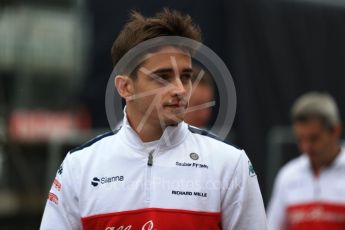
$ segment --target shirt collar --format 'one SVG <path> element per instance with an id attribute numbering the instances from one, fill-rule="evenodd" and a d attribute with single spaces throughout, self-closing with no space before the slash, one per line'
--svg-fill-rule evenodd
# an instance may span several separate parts
<path id="1" fill-rule="evenodd" d="M 181 143 L 185 138 L 188 132 L 188 126 L 185 122 L 181 121 L 183 122 L 179 122 L 177 126 L 170 126 L 166 127 L 161 137 L 157 143 L 157 148 L 162 149 L 168 149 L 173 147 Z M 124 109 L 124 113 L 123 124 L 121 130 L 124 134 L 125 136 L 124 141 L 128 143 L 131 147 L 142 150 L 146 148 L 145 147 L 144 143 L 134 129 L 130 125 L 128 120 L 126 110 L 126 106 Z"/>

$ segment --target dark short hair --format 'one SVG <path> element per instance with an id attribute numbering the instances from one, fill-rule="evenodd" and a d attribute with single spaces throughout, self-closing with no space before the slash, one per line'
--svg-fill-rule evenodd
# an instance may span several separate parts
<path id="1" fill-rule="evenodd" d="M 114 42 L 111 49 L 111 54 L 114 67 L 122 57 L 131 49 L 140 43 L 147 40 L 163 36 L 176 36 L 185 37 L 196 41 L 201 42 L 202 38 L 201 30 L 198 25 L 194 24 L 190 16 L 189 15 L 185 15 L 175 10 L 172 10 L 165 8 L 153 17 L 145 17 L 137 11 L 131 11 L 130 18 Z"/>

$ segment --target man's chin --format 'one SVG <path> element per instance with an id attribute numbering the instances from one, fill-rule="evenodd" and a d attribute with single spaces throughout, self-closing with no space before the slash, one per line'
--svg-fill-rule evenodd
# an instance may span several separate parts
<path id="1" fill-rule="evenodd" d="M 179 122 L 168 122 L 166 125 L 167 127 L 170 126 L 178 126 Z"/>
<path id="2" fill-rule="evenodd" d="M 174 119 L 168 118 L 165 119 L 165 124 L 166 122 L 167 126 L 175 125 L 179 125 L 177 124 L 183 121 L 183 118 L 179 117 L 174 117 Z"/>
<path id="3" fill-rule="evenodd" d="M 167 126 L 175 126 L 179 124 L 179 123 L 183 121 L 184 117 L 182 114 L 176 115 L 170 114 L 166 116 L 165 115 L 164 122 L 166 125 Z"/>
<path id="4" fill-rule="evenodd" d="M 307 153 L 308 158 L 309 156 L 310 161 L 315 162 L 321 162 L 322 160 L 322 158 L 320 154 L 316 153 Z"/>
<path id="5" fill-rule="evenodd" d="M 160 111 L 160 115 L 157 116 L 160 118 L 160 123 L 164 123 L 165 126 L 175 126 L 179 124 L 180 122 L 184 120 L 185 112 L 186 112 L 186 108 L 180 108 L 182 107 L 177 108 L 167 107 L 163 107 Z"/>

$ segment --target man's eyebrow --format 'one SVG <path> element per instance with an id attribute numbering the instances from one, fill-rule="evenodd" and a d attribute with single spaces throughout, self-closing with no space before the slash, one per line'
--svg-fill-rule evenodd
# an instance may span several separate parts
<path id="1" fill-rule="evenodd" d="M 162 68 L 158 69 L 152 72 L 153 74 L 166 73 L 173 72 L 174 71 L 173 68 Z"/>
<path id="2" fill-rule="evenodd" d="M 168 73 L 173 72 L 174 72 L 174 69 L 172 68 L 160 68 L 162 69 L 158 69 L 152 72 L 152 74 Z M 189 73 L 193 72 L 192 68 L 186 68 L 182 70 L 183 73 L 187 73 L 185 72 Z"/>
<path id="3" fill-rule="evenodd" d="M 193 71 L 193 69 L 191 68 L 186 68 L 181 71 L 183 72 L 192 73 Z"/>

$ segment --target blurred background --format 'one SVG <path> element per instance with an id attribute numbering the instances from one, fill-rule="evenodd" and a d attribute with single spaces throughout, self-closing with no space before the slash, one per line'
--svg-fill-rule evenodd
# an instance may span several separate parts
<path id="1" fill-rule="evenodd" d="M 289 160 L 299 155 L 290 127 L 289 113 L 291 105 L 298 96 L 310 90 L 324 91 L 332 94 L 338 103 L 343 120 L 345 112 L 344 88 L 345 82 L 345 2 L 340 0 L 250 0 L 176 1 L 164 0 L 160 1 L 60 0 L 0 0 L 0 229 L 38 229 L 47 195 L 57 169 L 68 150 L 109 129 L 104 106 L 104 100 L 106 85 L 112 69 L 110 50 L 113 41 L 128 18 L 130 9 L 136 9 L 149 17 L 164 7 L 169 7 L 190 14 L 196 23 L 202 28 L 205 44 L 218 54 L 228 66 L 234 80 L 237 92 L 237 113 L 229 139 L 245 150 L 255 166 L 265 202 L 269 199 L 273 180 L 278 169 Z"/>

